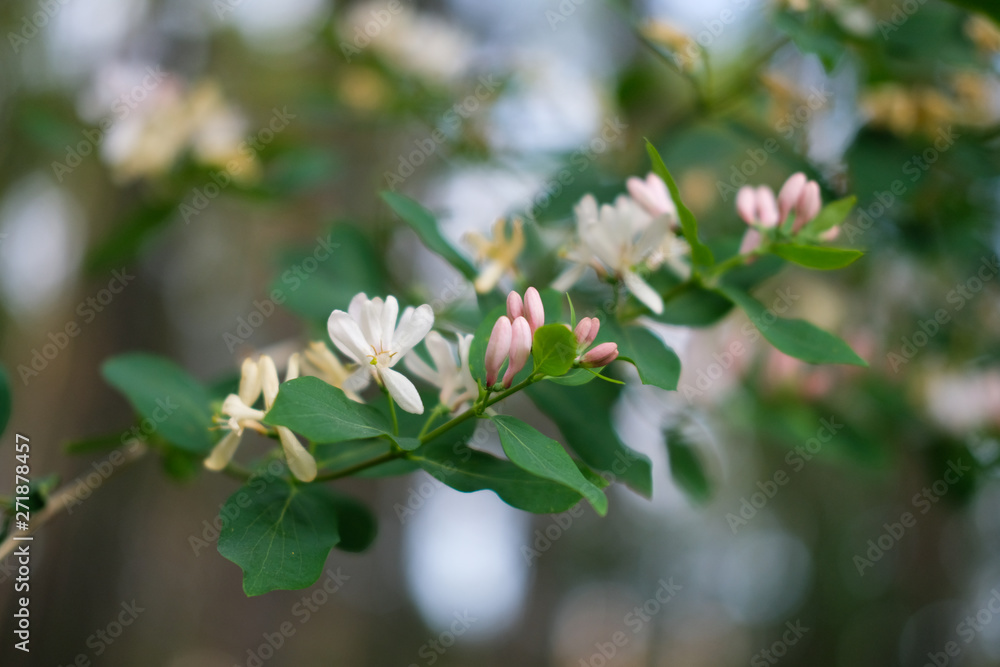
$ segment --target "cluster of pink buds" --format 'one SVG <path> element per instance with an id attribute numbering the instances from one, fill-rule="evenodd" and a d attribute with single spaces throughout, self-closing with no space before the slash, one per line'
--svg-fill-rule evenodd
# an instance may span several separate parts
<path id="1" fill-rule="evenodd" d="M 772 228 L 784 222 L 790 214 L 794 213 L 792 233 L 797 233 L 820 212 L 822 204 L 819 185 L 816 181 L 808 180 L 805 174 L 798 172 L 787 179 L 776 197 L 768 186 L 745 186 L 740 189 L 736 198 L 736 209 L 741 218 L 752 227 L 746 232 L 740 249 L 741 253 L 753 252 L 761 243 L 761 233 L 756 227 Z M 836 227 L 823 235 L 824 240 L 832 240 L 837 234 Z"/>
<path id="2" fill-rule="evenodd" d="M 619 353 L 617 344 L 613 342 L 606 342 L 598 345 L 580 355 L 576 361 L 582 366 L 591 368 L 606 366 L 616 359 Z M 578 323 L 574 332 L 579 350 L 586 350 L 596 339 L 600 326 L 600 322 L 597 318 L 589 317 L 584 317 Z"/>
<path id="3" fill-rule="evenodd" d="M 506 359 L 510 359 L 502 381 L 505 388 L 509 388 L 515 375 L 523 368 L 530 354 L 534 332 L 545 323 L 544 309 L 539 292 L 533 287 L 529 287 L 525 292 L 523 299 L 516 291 L 510 291 L 507 300 L 507 314 L 499 317 L 494 326 L 488 343 L 485 357 L 486 379 L 487 386 L 492 387 L 497 381 L 500 369 Z"/>

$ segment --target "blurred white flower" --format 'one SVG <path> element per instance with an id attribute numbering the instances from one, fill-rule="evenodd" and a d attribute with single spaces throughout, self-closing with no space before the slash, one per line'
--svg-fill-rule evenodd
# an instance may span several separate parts
<path id="1" fill-rule="evenodd" d="M 478 397 L 478 386 L 471 373 L 469 362 L 469 354 L 473 335 L 457 334 L 457 363 L 455 346 L 449 342 L 438 332 L 432 331 L 426 336 L 425 345 L 434 364 L 433 368 L 416 354 L 407 355 L 405 363 L 408 369 L 427 382 L 440 389 L 439 401 L 453 412 L 461 411 L 471 401 Z"/>
<path id="2" fill-rule="evenodd" d="M 609 272 L 622 281 L 632 294 L 655 313 L 663 313 L 662 297 L 637 273 L 649 267 L 648 262 L 655 264 L 664 260 L 663 249 L 671 233 L 669 215 L 660 215 L 654 218 L 627 196 L 619 196 L 613 205 L 598 205 L 594 197 L 588 193 L 575 207 L 578 236 L 578 244 L 565 255 L 574 264 L 556 279 L 551 287 L 564 292 L 581 278 L 589 266 L 600 273 Z M 678 251 L 677 246 L 671 246 L 671 255 Z"/>
<path id="3" fill-rule="evenodd" d="M 404 5 L 396 5 L 397 11 L 389 12 L 385 3 L 376 0 L 355 5 L 350 8 L 342 25 L 342 48 L 348 53 L 371 48 L 401 69 L 436 82 L 449 83 L 459 78 L 467 71 L 474 43 L 472 37 L 451 23 L 431 14 L 415 11 Z"/>
<path id="4" fill-rule="evenodd" d="M 248 180 L 256 177 L 258 168 L 253 153 L 247 150 L 244 142 L 247 128 L 247 121 L 234 107 L 226 102 L 217 84 L 205 81 L 189 89 L 174 75 L 163 73 L 161 81 L 152 86 L 143 88 L 142 101 L 131 102 L 138 89 L 123 93 L 112 106 L 113 116 L 101 146 L 102 157 L 112 168 L 117 179 L 124 182 L 161 175 L 169 171 L 186 150 L 191 150 L 194 157 L 200 163 L 227 169 L 234 178 Z"/>

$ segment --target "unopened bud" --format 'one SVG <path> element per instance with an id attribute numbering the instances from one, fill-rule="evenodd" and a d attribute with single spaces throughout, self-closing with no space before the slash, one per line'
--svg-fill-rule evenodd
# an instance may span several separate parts
<path id="1" fill-rule="evenodd" d="M 606 342 L 596 346 L 584 354 L 580 361 L 581 365 L 585 367 L 602 367 L 608 365 L 617 358 L 619 353 L 617 344 L 613 342 Z"/>
<path id="2" fill-rule="evenodd" d="M 585 348 L 591 345 L 596 338 L 600 327 L 600 321 L 596 318 L 584 317 L 578 323 L 575 332 L 575 337 L 580 348 Z"/>
<path id="3" fill-rule="evenodd" d="M 491 387 L 496 383 L 500 369 L 510 350 L 512 335 L 512 321 L 505 316 L 500 316 L 495 323 L 488 342 L 485 357 L 486 383 L 487 387 Z"/>
<path id="4" fill-rule="evenodd" d="M 528 321 L 523 317 L 518 317 L 513 321 L 511 339 L 509 351 L 509 363 L 503 378 L 503 385 L 506 389 L 510 387 L 516 374 L 523 368 L 530 354 L 532 342 L 532 332 Z"/>
<path id="5" fill-rule="evenodd" d="M 511 291 L 507 297 L 507 317 L 512 321 L 524 314 L 523 302 L 521 296 L 515 291 Z"/>
<path id="6" fill-rule="evenodd" d="M 525 291 L 524 300 L 524 315 L 529 325 L 532 336 L 537 329 L 544 325 L 545 319 L 544 307 L 538 290 L 534 287 L 530 287 Z"/>

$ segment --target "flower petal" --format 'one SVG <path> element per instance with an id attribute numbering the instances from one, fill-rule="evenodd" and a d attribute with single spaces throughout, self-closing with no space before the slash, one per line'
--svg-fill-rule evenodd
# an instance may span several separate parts
<path id="1" fill-rule="evenodd" d="M 626 286 L 635 297 L 652 311 L 657 314 L 662 314 L 664 306 L 662 298 L 657 292 L 636 273 L 629 270 L 622 273 L 622 278 Z"/>
<path id="2" fill-rule="evenodd" d="M 267 355 L 261 355 L 258 362 L 261 384 L 266 408 L 269 410 L 278 392 L 280 383 L 276 367 L 271 357 Z"/>
<path id="3" fill-rule="evenodd" d="M 360 320 L 364 306 L 369 300 L 364 292 L 361 292 L 354 296 L 349 304 L 347 312 L 356 322 Z"/>
<path id="4" fill-rule="evenodd" d="M 334 310 L 328 321 L 328 333 L 332 341 L 340 351 L 357 363 L 362 364 L 368 363 L 368 357 L 371 353 L 371 346 L 365 339 L 357 322 L 349 314 L 339 310 Z"/>
<path id="5" fill-rule="evenodd" d="M 396 325 L 399 309 L 398 302 L 396 298 L 390 295 L 386 299 L 380 314 L 380 325 L 381 333 L 384 349 L 393 349 L 394 330 Z"/>
<path id="6" fill-rule="evenodd" d="M 441 377 L 439 373 L 433 369 L 417 354 L 410 354 L 405 357 L 404 364 L 413 374 L 436 387 L 441 387 Z"/>
<path id="7" fill-rule="evenodd" d="M 286 372 L 285 381 L 287 381 L 298 378 L 300 373 L 300 365 L 301 357 L 300 353 L 297 352 L 290 355 L 286 368 Z"/>
<path id="8" fill-rule="evenodd" d="M 240 380 L 238 392 L 239 397 L 245 405 L 251 406 L 255 403 L 261 392 L 260 376 L 257 362 L 247 357 L 242 363 Z"/>
<path id="9" fill-rule="evenodd" d="M 258 421 L 263 419 L 265 415 L 264 411 L 258 410 L 246 405 L 237 394 L 229 394 L 223 402 L 221 409 L 222 413 L 238 421 L 244 421 L 249 420 Z"/>
<path id="10" fill-rule="evenodd" d="M 296 478 L 304 482 L 310 482 L 315 479 L 317 472 L 317 466 L 314 458 L 305 448 L 294 434 L 286 427 L 279 426 L 275 428 L 279 436 L 289 469 Z"/>
<path id="11" fill-rule="evenodd" d="M 379 368 L 378 373 L 384 385 L 395 402 L 404 410 L 413 414 L 422 414 L 424 410 L 420 396 L 412 382 L 402 374 L 390 368 Z"/>
<path id="12" fill-rule="evenodd" d="M 434 363 L 440 377 L 448 377 L 456 375 L 458 371 L 458 367 L 455 357 L 455 353 L 450 343 L 438 331 L 432 331 L 427 334 L 424 343 Z"/>
<path id="13" fill-rule="evenodd" d="M 231 431 L 224 436 L 215 446 L 208 457 L 204 460 L 203 464 L 207 469 L 215 471 L 221 471 L 230 463 L 239 444 L 241 439 L 241 435 L 235 431 Z"/>
<path id="14" fill-rule="evenodd" d="M 395 332 L 393 350 L 396 354 L 391 363 L 393 365 L 428 334 L 434 323 L 434 312 L 430 305 L 424 304 L 415 309 L 407 308 L 400 320 Z"/>

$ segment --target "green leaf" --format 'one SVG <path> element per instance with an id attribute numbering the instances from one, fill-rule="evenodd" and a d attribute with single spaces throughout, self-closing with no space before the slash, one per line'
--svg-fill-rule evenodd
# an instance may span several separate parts
<path id="1" fill-rule="evenodd" d="M 714 264 L 714 257 L 710 248 L 700 241 L 698 234 L 698 223 L 695 217 L 682 201 L 679 190 L 673 178 L 655 147 L 646 139 L 646 148 L 652 164 L 653 170 L 666 184 L 670 192 L 672 200 L 677 208 L 683 234 L 691 248 L 692 259 L 697 266 L 710 267 Z"/>
<path id="2" fill-rule="evenodd" d="M 549 376 L 559 377 L 565 374 L 572 368 L 577 352 L 577 343 L 574 333 L 562 324 L 548 324 L 540 327 L 536 330 L 533 338 L 532 351 L 534 362 L 534 372 Z"/>
<path id="3" fill-rule="evenodd" d="M 602 321 L 597 341 L 602 342 L 610 341 L 618 344 L 619 353 L 623 361 L 631 362 L 636 368 L 643 384 L 649 384 L 668 390 L 676 390 L 681 370 L 681 363 L 675 352 L 658 337 L 647 329 L 640 326 L 622 326 L 610 317 Z"/>
<path id="4" fill-rule="evenodd" d="M 309 376 L 295 379 L 281 384 L 279 392 L 271 408 L 265 416 L 264 423 L 276 426 L 284 426 L 317 443 L 332 443 L 391 434 L 391 425 L 386 417 L 372 406 L 356 402 L 346 397 L 343 391 L 315 377 Z"/>
<path id="5" fill-rule="evenodd" d="M 0 433 L 4 433 L 10 418 L 12 407 L 12 395 L 9 375 L 4 367 L 0 365 Z"/>
<path id="6" fill-rule="evenodd" d="M 331 490 L 326 490 L 334 505 L 337 518 L 337 530 L 340 538 L 336 546 L 340 550 L 351 552 L 361 552 L 366 550 L 374 541 L 377 535 L 377 521 L 369 508 L 361 502 L 351 497 Z"/>
<path id="7" fill-rule="evenodd" d="M 779 243 L 771 246 L 771 251 L 782 258 L 805 267 L 825 270 L 842 268 L 849 265 L 863 255 L 861 251 L 852 249 L 833 247 L 804 245 L 791 243 Z"/>
<path id="8" fill-rule="evenodd" d="M 625 446 L 619 439 L 610 419 L 611 408 L 617 400 L 621 390 L 620 386 L 598 381 L 575 387 L 560 386 L 550 382 L 536 383 L 525 390 L 537 407 L 555 423 L 571 448 L 591 468 L 612 475 L 614 480 L 622 482 L 640 494 L 650 498 L 652 491 L 651 467 L 649 459 Z"/>
<path id="9" fill-rule="evenodd" d="M 720 286 L 719 291 L 743 309 L 757 328 L 772 345 L 784 353 L 810 363 L 819 364 L 833 363 L 866 366 L 869 365 L 861 358 L 841 339 L 803 320 L 782 318 L 767 309 L 761 303 L 745 292 L 736 288 Z"/>
<path id="10" fill-rule="evenodd" d="M 657 321 L 668 324 L 697 327 L 705 327 L 713 325 L 730 312 L 733 306 L 732 302 L 718 294 L 698 285 L 686 284 L 684 289 L 666 301 L 663 313 L 659 315 L 649 315 Z"/>
<path id="11" fill-rule="evenodd" d="M 583 368 L 576 368 L 560 377 L 550 378 L 547 380 L 565 386 L 576 386 L 585 384 L 597 378 L 597 375 L 589 369 Z"/>
<path id="12" fill-rule="evenodd" d="M 200 383 L 171 361 L 154 355 L 142 353 L 129 353 L 106 360 L 102 367 L 102 374 L 107 381 L 125 395 L 138 414 L 153 424 L 156 434 L 179 448 L 196 453 L 204 453 L 212 449 L 215 439 L 209 429 L 213 426 L 209 395 Z"/>
<path id="13" fill-rule="evenodd" d="M 857 198 L 853 195 L 832 202 L 823 207 L 819 214 L 803 227 L 800 233 L 810 237 L 814 237 L 842 223 L 856 204 Z"/>
<path id="14" fill-rule="evenodd" d="M 558 442 L 544 435 L 526 423 L 514 417 L 498 415 L 491 418 L 497 426 L 502 446 L 509 459 L 516 465 L 534 475 L 560 483 L 579 492 L 595 509 L 602 517 L 607 511 L 607 497 L 595 486 L 585 478 L 570 456 Z"/>
<path id="15" fill-rule="evenodd" d="M 407 455 L 423 469 L 441 482 L 463 493 L 491 490 L 507 504 L 521 510 L 539 514 L 564 512 L 577 504 L 583 497 L 571 488 L 531 474 L 510 462 L 480 451 L 469 448 L 458 442 L 451 444 L 443 442 L 425 446 Z"/>
<path id="16" fill-rule="evenodd" d="M 711 489 L 709 479 L 702 462 L 698 455 L 695 446 L 684 437 L 681 429 L 668 429 L 666 436 L 666 443 L 671 474 L 674 481 L 692 500 L 700 504 L 704 503 L 711 497 Z"/>
<path id="17" fill-rule="evenodd" d="M 172 201 L 145 205 L 130 214 L 123 220 L 114 225 L 109 235 L 101 240 L 85 257 L 84 264 L 86 272 L 92 275 L 120 267 L 122 263 L 130 262 L 140 250 L 145 241 L 160 229 L 172 221 L 177 210 L 177 203 Z"/>
<path id="18" fill-rule="evenodd" d="M 218 542 L 218 550 L 221 555 L 240 566 L 244 573 L 243 588 L 249 597 L 275 590 L 303 589 L 318 580 L 330 551 L 340 540 L 337 520 L 345 502 L 336 498 L 323 486 L 314 484 L 294 486 L 277 477 L 254 478 L 228 499 L 221 510 L 223 523 Z"/>
<path id="19" fill-rule="evenodd" d="M 70 441 L 63 444 L 63 448 L 66 454 L 76 455 L 87 454 L 114 449 L 123 445 L 122 439 L 123 434 L 127 432 L 117 432 Z"/>
<path id="20" fill-rule="evenodd" d="M 357 293 L 364 292 L 371 296 L 380 295 L 386 292 L 382 258 L 366 235 L 350 223 L 339 223 L 332 226 L 327 233 L 319 236 L 308 246 L 282 254 L 279 271 L 270 286 L 269 298 L 277 303 L 280 298 L 282 305 L 321 325 L 324 332 L 328 317 L 334 309 L 346 310 L 350 301 Z"/>
<path id="21" fill-rule="evenodd" d="M 429 249 L 442 257 L 463 274 L 468 280 L 474 280 L 477 274 L 476 270 L 468 260 L 457 252 L 445 238 L 441 235 L 436 218 L 426 209 L 414 200 L 395 192 L 387 191 L 382 191 L 379 196 L 406 222 L 412 227 L 422 241 Z"/>

